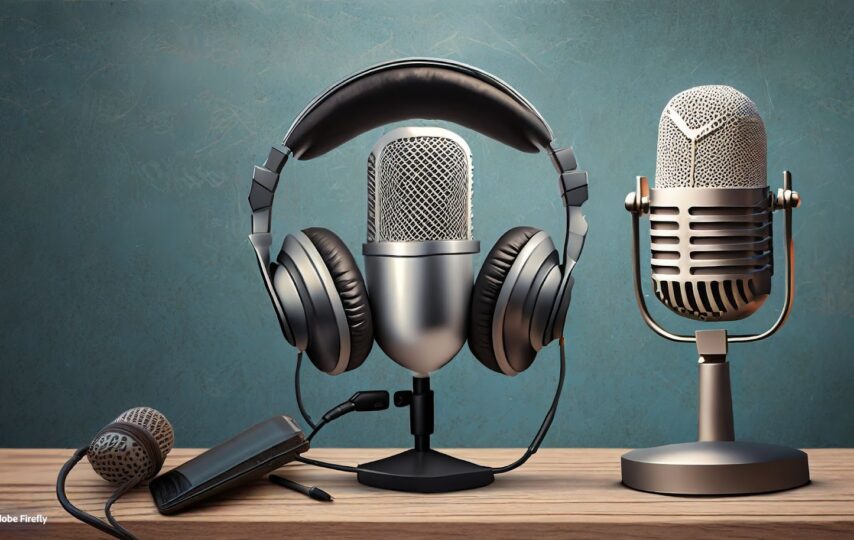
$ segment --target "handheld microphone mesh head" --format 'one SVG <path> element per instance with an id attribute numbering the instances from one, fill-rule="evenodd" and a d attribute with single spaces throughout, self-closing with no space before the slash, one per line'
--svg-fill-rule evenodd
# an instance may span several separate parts
<path id="1" fill-rule="evenodd" d="M 756 311 L 769 295 L 773 270 L 771 213 L 766 174 L 766 137 L 764 125 L 753 102 L 743 94 L 728 86 L 700 86 L 677 94 L 667 105 L 660 119 L 655 187 L 650 193 L 651 259 L 654 288 L 659 300 L 678 314 L 692 319 L 725 321 L 741 319 Z"/>
<path id="2" fill-rule="evenodd" d="M 660 118 L 655 183 L 656 188 L 691 187 L 724 188 L 751 188 L 767 186 L 766 155 L 766 136 L 764 124 L 755 105 L 747 96 L 730 86 L 708 85 L 689 89 L 678 94 L 669 101 Z"/>
<path id="3" fill-rule="evenodd" d="M 148 480 L 157 474 L 166 456 L 172 448 L 174 441 L 174 433 L 171 425 L 163 414 L 154 409 L 146 407 L 137 407 L 124 412 L 98 434 L 89 446 L 87 457 L 96 472 L 107 481 L 113 483 L 123 483 L 135 480 Z"/>
<path id="4" fill-rule="evenodd" d="M 463 139 L 448 130 L 432 127 L 409 127 L 392 130 L 377 142 L 368 159 L 368 209 L 367 242 L 406 242 L 472 239 L 472 163 L 470 149 Z"/>

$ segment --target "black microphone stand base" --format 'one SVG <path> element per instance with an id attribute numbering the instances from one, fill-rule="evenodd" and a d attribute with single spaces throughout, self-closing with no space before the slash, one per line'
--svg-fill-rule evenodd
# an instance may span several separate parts
<path id="1" fill-rule="evenodd" d="M 392 456 L 368 463 L 359 465 L 358 481 L 366 485 L 389 490 L 424 493 L 434 493 L 456 491 L 477 488 L 491 484 L 494 479 L 492 470 L 467 461 L 462 460 L 432 449 L 421 450 L 411 449 Z"/>
<path id="2" fill-rule="evenodd" d="M 630 451 L 621 457 L 622 483 L 628 487 L 641 491 L 673 495 L 745 495 L 779 491 L 800 487 L 810 482 L 807 454 L 799 450 L 777 445 L 736 441 L 699 441 Z"/>
<path id="3" fill-rule="evenodd" d="M 492 469 L 453 457 L 430 448 L 430 436 L 433 432 L 434 407 L 433 396 L 429 377 L 414 377 L 412 391 L 403 391 L 395 393 L 394 400 L 396 407 L 410 407 L 410 430 L 414 437 L 414 448 L 389 457 L 368 463 L 359 465 L 357 476 L 359 483 L 384 489 L 409 492 L 432 493 L 456 491 L 477 488 L 491 484 L 495 480 Z"/>

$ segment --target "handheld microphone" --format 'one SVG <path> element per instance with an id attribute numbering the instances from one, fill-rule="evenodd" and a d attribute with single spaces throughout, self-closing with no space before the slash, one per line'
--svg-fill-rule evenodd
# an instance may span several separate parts
<path id="1" fill-rule="evenodd" d="M 670 100 L 660 118 L 655 185 L 649 196 L 652 277 L 657 298 L 675 313 L 697 320 L 726 321 L 745 318 L 760 308 L 770 293 L 773 272 L 771 210 L 766 177 L 766 138 L 764 124 L 753 102 L 743 94 L 728 86 L 700 86 L 680 93 Z"/>
<path id="2" fill-rule="evenodd" d="M 789 317 L 794 291 L 794 267 L 792 210 L 801 204 L 789 172 L 784 172 L 784 185 L 775 196 L 769 193 L 766 177 L 766 130 L 753 101 L 729 86 L 701 86 L 681 92 L 670 100 L 660 118 L 655 188 L 651 190 L 645 177 L 637 177 L 637 190 L 626 197 L 625 205 L 632 215 L 633 239 L 632 258 L 636 301 L 644 321 L 655 332 L 671 341 L 696 343 L 699 359 L 698 441 L 630 451 L 621 460 L 623 484 L 642 491 L 689 495 L 719 495 L 761 493 L 798 487 L 809 482 L 808 456 L 800 450 L 768 444 L 735 440 L 728 357 L 728 344 L 758 341 L 775 333 Z M 671 333 L 654 320 L 645 303 L 639 268 L 639 217 L 649 213 L 652 277 L 656 297 L 678 315 L 701 321 L 727 321 L 743 319 L 759 309 L 770 293 L 773 268 L 771 211 L 783 209 L 785 217 L 786 284 L 780 316 L 771 327 L 759 334 L 729 335 L 725 329 L 697 330 L 693 336 Z"/>
<path id="3" fill-rule="evenodd" d="M 462 138 L 447 130 L 434 127 L 407 127 L 393 130 L 379 139 L 368 158 L 368 203 L 367 242 L 363 246 L 367 287 L 373 312 L 376 342 L 391 359 L 422 377 L 438 369 L 452 359 L 465 343 L 473 278 L 473 255 L 479 251 L 479 242 L 472 238 L 472 165 L 470 148 Z"/>
<path id="4" fill-rule="evenodd" d="M 112 517 L 110 508 L 119 497 L 140 483 L 151 479 L 159 472 L 167 455 L 171 451 L 174 441 L 174 434 L 172 426 L 163 414 L 153 408 L 137 407 L 126 411 L 97 433 L 89 445 L 78 449 L 60 471 L 57 481 L 57 496 L 62 507 L 74 517 L 114 537 L 126 539 L 135 537 Z M 72 505 L 65 494 L 65 482 L 70 471 L 85 455 L 94 469 L 103 479 L 118 486 L 105 505 L 105 513 L 110 525 Z"/>

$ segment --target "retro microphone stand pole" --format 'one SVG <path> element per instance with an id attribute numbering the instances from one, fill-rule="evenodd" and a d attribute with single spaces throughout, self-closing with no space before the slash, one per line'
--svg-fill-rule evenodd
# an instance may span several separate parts
<path id="1" fill-rule="evenodd" d="M 771 492 L 799 487 L 810 482 L 807 454 L 799 450 L 782 446 L 735 441 L 729 366 L 727 360 L 728 344 L 758 341 L 774 334 L 785 322 L 791 310 L 794 287 L 794 252 L 792 230 L 792 209 L 800 206 L 800 197 L 792 188 L 791 174 L 785 170 L 783 188 L 769 201 L 773 210 L 783 210 L 785 215 L 786 285 L 782 310 L 776 322 L 763 333 L 746 335 L 728 335 L 725 329 L 699 330 L 692 336 L 671 333 L 654 320 L 646 307 L 641 281 L 639 257 L 639 218 L 649 212 L 650 203 L 647 177 L 637 177 L 637 190 L 627 196 L 625 207 L 632 215 L 633 234 L 632 259 L 635 296 L 644 322 L 658 335 L 675 342 L 696 343 L 699 356 L 699 390 L 698 441 L 630 451 L 621 457 L 622 483 L 636 490 L 675 495 L 726 495 Z"/>

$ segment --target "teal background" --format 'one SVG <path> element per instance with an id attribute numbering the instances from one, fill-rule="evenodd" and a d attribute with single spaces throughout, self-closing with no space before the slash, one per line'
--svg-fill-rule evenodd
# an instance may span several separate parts
<path id="1" fill-rule="evenodd" d="M 791 320 L 773 340 L 731 348 L 738 437 L 801 446 L 854 446 L 854 356 L 851 351 L 854 310 L 852 184 L 850 176 L 854 146 L 854 2 L 741 2 L 254 2 L 3 2 L 0 16 L 0 446 L 71 446 L 84 444 L 95 431 L 128 407 L 147 403 L 165 412 L 175 426 L 179 446 L 207 446 L 275 413 L 298 414 L 291 387 L 295 353 L 281 338 L 248 243 L 250 173 L 310 99 L 328 85 L 365 66 L 394 58 L 420 55 L 454 59 L 479 66 L 516 86 L 550 120 L 559 144 L 575 146 L 582 166 L 590 171 L 589 240 L 580 264 L 567 330 L 570 368 L 561 408 L 547 446 L 638 446 L 693 440 L 696 427 L 696 360 L 694 347 L 666 342 L 645 328 L 635 307 L 630 282 L 630 220 L 622 204 L 637 174 L 654 175 L 657 119 L 668 98 L 691 85 L 731 84 L 755 100 L 768 128 L 770 185 L 779 188 L 782 168 L 790 169 L 805 203 L 795 214 L 798 289 Z M 530 370 L 511 380 L 477 364 L 467 348 L 433 378 L 437 398 L 436 445 L 523 447 L 538 427 L 555 385 L 557 350 L 553 344 Z M 383 130 L 374 130 L 320 159 L 288 165 L 275 211 L 276 244 L 287 232 L 318 224 L 335 230 L 358 255 L 365 235 L 365 164 L 369 149 Z M 562 222 L 553 169 L 543 156 L 522 154 L 460 128 L 473 150 L 475 167 L 475 228 L 484 254 L 503 231 L 521 223 L 560 233 Z M 362 369 L 334 378 L 306 369 L 306 402 L 316 416 L 360 388 L 399 389 L 409 386 L 409 374 L 375 349 Z M 403 446 L 409 444 L 407 411 L 393 408 L 382 413 L 353 415 L 327 428 L 316 442 L 322 446 Z M 781 301 L 783 268 L 779 258 L 773 296 L 759 314 L 729 328 L 762 330 L 773 321 Z M 654 313 L 682 332 L 696 328 L 653 302 Z M 783 253 L 778 224 L 777 254 Z"/>

